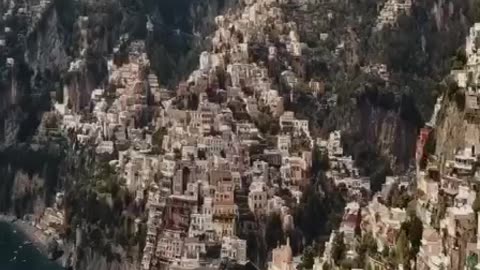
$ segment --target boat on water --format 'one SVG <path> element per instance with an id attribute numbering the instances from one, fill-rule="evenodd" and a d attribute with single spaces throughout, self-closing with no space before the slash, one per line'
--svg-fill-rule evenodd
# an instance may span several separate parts
<path id="1" fill-rule="evenodd" d="M 32 243 L 33 242 L 26 240 L 28 241 L 24 241 L 23 244 L 26 245 L 31 245 Z"/>

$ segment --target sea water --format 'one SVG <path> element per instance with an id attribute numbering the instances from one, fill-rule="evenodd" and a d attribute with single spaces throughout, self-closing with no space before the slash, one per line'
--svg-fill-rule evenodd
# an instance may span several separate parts
<path id="1" fill-rule="evenodd" d="M 55 263 L 51 261 L 38 250 L 34 245 L 26 243 L 29 239 L 11 224 L 7 222 L 0 222 L 0 270 L 59 270 L 64 269 Z"/>

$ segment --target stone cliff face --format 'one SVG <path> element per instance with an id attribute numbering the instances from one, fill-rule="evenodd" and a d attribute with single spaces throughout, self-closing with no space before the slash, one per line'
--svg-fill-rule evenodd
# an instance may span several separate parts
<path id="1" fill-rule="evenodd" d="M 116 260 L 113 261 L 109 260 L 104 256 L 98 253 L 98 251 L 93 250 L 90 248 L 86 248 L 82 250 L 81 259 L 75 269 L 90 270 L 104 269 L 107 270 L 127 270 L 136 269 L 135 265 L 125 260 L 118 261 Z"/>
<path id="2" fill-rule="evenodd" d="M 465 109 L 457 104 L 453 98 L 449 98 L 447 94 L 445 100 L 443 100 L 434 131 L 435 149 L 435 155 L 440 161 L 453 160 L 458 150 L 462 150 L 466 147 L 474 146 L 477 148 L 479 147 L 480 129 L 478 125 L 478 121 L 467 116 Z"/>
<path id="3" fill-rule="evenodd" d="M 25 54 L 25 60 L 34 72 L 43 74 L 48 73 L 60 73 L 64 71 L 68 68 L 69 58 L 67 53 L 68 45 L 65 41 L 67 35 L 66 30 L 61 24 L 59 20 L 58 10 L 55 7 L 54 1 L 45 11 L 42 17 L 35 27 L 30 30 L 27 36 L 27 44 Z M 33 79 L 34 79 L 36 74 L 35 73 Z"/>
<path id="4" fill-rule="evenodd" d="M 20 217 L 26 214 L 40 215 L 43 211 L 45 206 L 51 203 L 57 190 L 60 186 L 60 167 L 63 156 L 63 150 L 57 145 L 48 145 L 37 148 L 33 148 L 26 145 L 19 145 L 0 150 L 0 171 L 2 178 L 0 185 L 1 200 L 0 201 L 0 211 L 16 215 Z"/>
<path id="5" fill-rule="evenodd" d="M 463 44 L 467 30 L 472 21 L 471 2 L 465 1 L 414 1 L 410 11 L 406 14 L 400 14 L 395 23 L 377 31 L 372 26 L 376 24 L 380 6 L 374 5 L 365 1 L 361 3 L 349 1 L 333 4 L 328 1 L 299 7 L 291 7 L 289 16 L 297 23 L 301 37 L 314 52 L 307 62 L 307 82 L 311 78 L 324 81 L 327 95 L 320 98 L 321 103 L 326 104 L 332 99 L 337 101 L 337 107 L 332 109 L 319 109 L 307 103 L 304 115 L 325 132 L 335 129 L 340 129 L 355 138 L 354 141 L 362 142 L 355 147 L 349 142 L 351 153 L 355 154 L 354 148 L 360 149 L 361 144 L 373 145 L 378 154 L 387 157 L 393 170 L 399 172 L 408 168 L 414 155 L 414 146 L 418 131 L 429 118 L 432 112 L 434 103 L 439 91 L 438 83 L 450 70 L 451 58 Z M 445 46 L 439 46 L 439 40 L 449 40 Z M 325 47 L 334 49 L 334 53 L 327 53 Z M 323 12 L 319 10 L 332 10 L 332 12 Z M 339 17 L 339 13 L 348 15 Z M 317 111 L 310 115 L 308 111 Z M 317 39 L 320 34 L 324 39 Z"/>
<path id="6" fill-rule="evenodd" d="M 452 159 L 455 151 L 457 147 L 464 147 L 466 131 L 468 125 L 465 119 L 465 113 L 457 107 L 455 103 L 448 99 L 443 102 L 439 117 L 437 127 L 435 131 L 436 145 L 436 154 L 441 154 L 446 155 L 444 159 Z"/>
<path id="7" fill-rule="evenodd" d="M 357 103 L 356 115 L 354 117 L 352 129 L 345 129 L 347 132 L 356 130 L 365 139 L 368 144 L 377 145 L 379 153 L 390 161 L 390 167 L 396 171 L 402 171 L 408 168 L 415 149 L 415 144 L 417 131 L 421 123 L 405 118 L 401 109 L 391 109 L 385 108 L 366 99 Z M 412 103 L 409 109 L 415 110 Z"/>
<path id="8" fill-rule="evenodd" d="M 4 142 L 9 143 L 14 142 L 17 136 L 19 127 L 19 123 L 21 120 L 21 113 L 20 109 L 17 105 L 18 100 L 19 88 L 15 72 L 15 68 L 13 66 L 8 73 L 6 82 L 4 82 L 2 90 L 0 94 L 0 143 Z"/>
<path id="9" fill-rule="evenodd" d="M 227 0 L 215 0 L 199 1 L 183 0 L 175 2 L 163 1 L 155 4 L 149 16 L 153 25 L 153 29 L 147 33 L 147 49 L 152 68 L 155 72 L 162 84 L 172 86 L 189 74 L 198 64 L 198 56 L 203 49 L 207 46 L 208 42 L 206 37 L 211 33 L 214 26 L 214 17 L 237 7 L 241 1 Z"/>

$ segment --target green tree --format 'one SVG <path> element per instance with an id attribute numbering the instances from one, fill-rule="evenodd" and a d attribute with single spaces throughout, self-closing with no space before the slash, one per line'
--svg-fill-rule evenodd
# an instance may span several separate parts
<path id="1" fill-rule="evenodd" d="M 160 148 L 162 147 L 164 136 L 167 135 L 167 129 L 162 127 L 154 132 L 152 136 L 152 141 L 153 145 L 154 145 Z"/>
<path id="2" fill-rule="evenodd" d="M 472 205 L 472 208 L 477 214 L 480 210 L 480 195 L 477 191 L 476 197 Z"/>
<path id="3" fill-rule="evenodd" d="M 371 190 L 374 192 L 379 191 L 385 182 L 387 174 L 390 171 L 388 163 L 384 160 L 370 176 L 370 178 Z"/>
<path id="4" fill-rule="evenodd" d="M 458 83 L 454 80 L 450 78 L 447 78 L 446 82 L 447 86 L 447 96 L 451 98 L 459 89 Z"/>
<path id="5" fill-rule="evenodd" d="M 270 114 L 266 113 L 260 112 L 255 120 L 255 122 L 258 128 L 262 133 L 266 134 L 270 134 L 274 135 L 278 134 L 278 133 L 280 129 L 279 124 L 277 119 L 273 118 Z"/>
<path id="6" fill-rule="evenodd" d="M 365 245 L 367 253 L 370 254 L 375 254 L 377 251 L 377 243 L 371 232 L 368 233 L 363 236 L 362 240 L 362 244 Z"/>
<path id="7" fill-rule="evenodd" d="M 443 193 L 444 192 L 440 190 L 438 195 L 438 206 L 436 210 L 435 209 L 432 222 L 432 227 L 433 227 L 438 230 L 440 229 L 440 220 L 444 218 L 446 212 L 447 204 L 446 199 Z"/>
<path id="8" fill-rule="evenodd" d="M 467 260 L 467 265 L 466 265 L 468 270 L 473 270 L 478 263 L 478 255 L 474 253 L 472 253 L 467 257 L 466 262 Z"/>
<path id="9" fill-rule="evenodd" d="M 320 171 L 327 171 L 329 168 L 329 163 L 328 156 L 326 153 L 322 153 L 317 145 L 315 144 L 312 151 L 312 171 L 313 175 L 315 175 Z"/>
<path id="10" fill-rule="evenodd" d="M 396 258 L 397 264 L 402 264 L 405 268 L 408 264 L 409 260 L 409 242 L 407 236 L 407 234 L 405 230 L 401 230 L 400 234 L 397 239 L 396 244 Z"/>
<path id="11" fill-rule="evenodd" d="M 382 251 L 382 257 L 384 258 L 388 258 L 390 254 L 390 250 L 388 246 L 385 246 L 383 250 Z"/>
<path id="12" fill-rule="evenodd" d="M 332 258 L 336 265 L 339 266 L 341 262 L 344 257 L 346 250 L 346 246 L 344 242 L 344 237 L 343 233 L 337 233 L 334 238 L 333 242 L 332 251 Z"/>
<path id="13" fill-rule="evenodd" d="M 304 269 L 312 269 L 312 268 L 314 264 L 315 251 L 313 247 L 311 246 L 307 246 L 303 252 L 302 257 L 302 261 L 300 265 L 299 264 L 299 269 L 303 270 Z"/>
<path id="14" fill-rule="evenodd" d="M 302 131 L 300 135 L 301 136 L 294 136 L 292 139 L 291 148 L 291 152 L 293 153 L 303 151 L 308 151 L 310 148 L 310 140 L 304 132 Z"/>
<path id="15" fill-rule="evenodd" d="M 296 223 L 302 231 L 305 237 L 306 243 L 309 244 L 322 233 L 324 233 L 327 220 L 328 212 L 325 206 L 323 196 L 318 192 L 316 190 L 312 184 L 305 191 L 302 196 L 301 201 L 295 212 L 295 221 Z"/>
<path id="16" fill-rule="evenodd" d="M 414 217 L 411 217 L 408 223 L 408 237 L 410 241 L 413 252 L 415 256 L 418 252 L 421 244 L 421 241 L 423 233 L 423 226 L 422 221 L 416 216 L 412 216 Z"/>
<path id="17" fill-rule="evenodd" d="M 355 262 L 351 259 L 346 259 L 348 258 L 344 259 L 343 259 L 340 264 L 340 268 L 343 270 L 343 269 L 348 270 L 354 268 L 357 268 L 353 266 L 355 265 Z"/>
<path id="18" fill-rule="evenodd" d="M 416 219 L 416 206 L 417 202 L 409 196 L 409 200 L 411 200 L 407 203 L 406 210 L 407 215 L 413 218 L 414 216 Z"/>
<path id="19" fill-rule="evenodd" d="M 283 242 L 284 240 L 284 235 L 283 231 L 281 218 L 279 214 L 278 213 L 274 213 L 267 218 L 267 219 L 265 235 L 265 239 L 267 246 L 269 250 L 274 248 L 278 246 L 278 244 Z"/>
<path id="20" fill-rule="evenodd" d="M 361 226 L 362 218 L 361 209 L 360 207 L 357 213 L 356 222 L 354 232 L 356 237 L 361 237 Z"/>
<path id="21" fill-rule="evenodd" d="M 377 253 L 377 244 L 371 232 L 367 232 L 369 233 L 364 234 L 360 241 L 360 243 L 357 247 L 358 259 L 357 261 L 360 267 L 362 265 L 365 263 L 365 259 L 367 255 L 373 255 Z"/>

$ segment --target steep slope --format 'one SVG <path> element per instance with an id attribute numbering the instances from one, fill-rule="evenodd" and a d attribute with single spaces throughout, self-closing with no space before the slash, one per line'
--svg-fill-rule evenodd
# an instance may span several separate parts
<path id="1" fill-rule="evenodd" d="M 54 0 L 45 2 L 45 6 L 40 9 L 40 2 L 33 0 L 22 3 L 16 3 L 5 9 L 6 14 L 10 14 L 0 21 L 0 25 L 10 28 L 9 33 L 2 33 L 0 37 L 7 44 L 0 49 L 0 69 L 2 73 L 2 94 L 16 98 L 1 99 L 4 103 L 0 104 L 4 115 L 2 121 L 7 129 L 0 137 L 7 138 L 9 143 L 14 142 L 18 135 L 22 140 L 32 135 L 40 120 L 42 111 L 47 110 L 50 105 L 50 91 L 56 91 L 59 98 L 64 84 L 70 83 L 69 78 L 65 76 L 73 59 L 85 58 L 87 67 L 78 78 L 86 88 L 84 93 L 88 93 L 104 81 L 106 74 L 106 62 L 103 57 L 113 52 L 114 47 L 119 45 L 120 36 L 127 44 L 131 39 L 144 38 L 149 40 L 148 47 L 153 66 L 163 82 L 173 83 L 193 68 L 192 59 L 195 58 L 203 44 L 200 35 L 209 31 L 215 15 L 234 5 L 233 1 L 213 0 L 206 2 L 187 0 L 172 5 L 166 2 L 150 1 L 60 1 Z M 153 30 L 147 34 L 146 24 L 149 19 L 154 25 Z M 7 59 L 13 59 L 15 68 L 11 67 Z M 36 20 L 30 20 L 29 16 L 34 16 Z"/>
<path id="2" fill-rule="evenodd" d="M 194 34 L 198 36 L 210 30 L 214 16 L 230 5 L 228 1 L 214 0 L 206 2 L 189 0 L 173 5 L 159 1 L 59 1 L 53 0 L 40 10 L 34 23 L 22 12 L 34 10 L 38 2 L 32 1 L 12 5 L 9 19 L 1 22 L 1 26 L 8 25 L 16 35 L 6 33 L 6 46 L 0 46 L 0 67 L 2 77 L 0 88 L 0 149 L 0 170 L 4 176 L 0 184 L 1 199 L 0 212 L 13 214 L 19 217 L 30 214 L 34 218 L 39 218 L 46 207 L 53 205 L 53 199 L 57 192 L 73 192 L 76 182 L 94 176 L 84 171 L 92 166 L 92 152 L 78 153 L 62 140 L 44 141 L 32 135 L 43 132 L 37 130 L 43 114 L 51 108 L 51 94 L 58 100 L 62 100 L 64 87 L 71 89 L 71 97 L 83 106 L 88 104 L 91 91 L 104 85 L 107 78 L 107 57 L 113 53 L 115 47 L 120 51 L 134 39 L 146 39 L 150 42 L 148 47 L 154 67 L 164 80 L 173 83 L 194 67 L 186 65 L 176 70 L 178 60 L 185 58 L 198 58 L 197 54 L 190 51 L 204 45 L 191 38 Z M 104 201 L 84 203 L 85 194 L 74 191 L 79 197 L 71 196 L 70 206 L 82 220 L 77 220 L 79 228 L 65 228 L 66 239 L 65 246 L 66 254 L 62 259 L 66 266 L 71 266 L 75 269 L 132 269 L 128 262 L 137 262 L 142 239 L 138 240 L 126 250 L 119 246 L 114 246 L 112 250 L 100 250 L 94 240 L 99 240 L 97 233 L 106 234 L 109 241 L 126 245 L 124 226 L 134 221 L 122 217 L 123 203 L 117 212 L 107 211 L 111 205 Z M 84 214 L 93 209 L 116 215 L 106 224 L 96 225 L 97 215 Z M 152 31 L 147 34 L 146 23 L 149 18 L 156 20 Z M 86 244 L 75 247 L 72 243 L 78 242 L 76 237 L 85 238 Z M 167 57 L 172 60 L 167 64 L 162 57 Z M 162 74 L 164 68 L 174 73 Z M 48 124 L 41 126 L 42 130 L 50 128 Z M 134 257 L 122 260 L 127 254 Z M 180 35 L 176 35 L 176 29 L 181 29 Z M 121 201 L 128 207 L 130 203 Z M 191 21 L 184 21 L 187 16 Z"/>
<path id="3" fill-rule="evenodd" d="M 347 139 L 344 143 L 357 160 L 367 157 L 361 164 L 368 176 L 378 170 L 378 163 L 388 163 L 393 170 L 400 171 L 407 169 L 413 156 L 417 131 L 433 108 L 437 79 L 445 75 L 450 65 L 449 60 L 463 39 L 469 23 L 468 3 L 460 1 L 443 1 L 413 4 L 411 15 L 400 16 L 397 26 L 374 31 L 378 11 L 376 1 L 359 1 L 315 1 L 303 7 L 287 4 L 282 7 L 287 17 L 294 21 L 306 45 L 301 49 L 306 53 L 302 57 L 292 58 L 282 51 L 278 60 L 268 61 L 268 46 L 252 43 L 252 62 L 269 62 L 269 70 L 286 102 L 286 108 L 310 120 L 315 135 L 322 135 L 334 129 L 343 129 Z M 235 1 L 210 0 L 206 1 L 184 0 L 174 4 L 169 1 L 113 1 L 53 1 L 42 13 L 41 18 L 34 28 L 29 28 L 26 18 L 19 16 L 16 32 L 25 34 L 25 39 L 17 36 L 7 42 L 12 51 L 2 51 L 2 69 L 6 74 L 2 87 L 2 97 L 14 97 L 0 106 L 2 119 L 7 122 L 4 142 L 14 145 L 16 136 L 26 141 L 34 132 L 43 112 L 50 107 L 50 91 L 55 90 L 60 99 L 64 85 L 72 89 L 71 97 L 79 103 L 70 104 L 80 110 L 88 104 L 92 90 L 107 83 L 107 56 L 113 53 L 116 46 L 120 52 L 134 39 L 145 39 L 151 64 L 162 85 L 174 85 L 196 65 L 199 51 L 205 46 L 205 36 L 210 33 L 214 16 L 236 5 Z M 91 159 L 92 153 L 79 153 L 69 149 L 66 156 L 78 156 L 72 160 L 63 160 L 65 154 L 62 147 L 58 152 L 50 153 L 54 162 L 28 168 L 26 159 L 2 160 L 0 168 L 9 179 L 2 183 L 0 191 L 4 194 L 1 209 L 21 216 L 26 213 L 36 213 L 35 204 L 42 208 L 41 200 L 47 205 L 54 193 L 67 187 L 72 191 L 75 183 L 87 175 L 83 170 L 94 167 Z M 82 220 L 75 222 L 92 242 L 100 234 L 108 234 L 108 239 L 125 237 L 117 227 L 132 223 L 130 219 L 112 219 L 110 224 L 97 224 L 98 216 L 88 212 L 87 209 L 108 209 L 110 201 L 93 199 L 86 204 L 76 204 L 88 195 L 79 194 L 79 198 L 72 196 L 71 206 L 79 215 Z M 81 256 L 74 259 L 77 269 L 123 269 L 129 265 L 112 262 L 112 256 L 121 256 L 127 252 L 122 249 L 100 253 L 86 246 Z M 286 84 L 281 71 L 290 69 L 299 75 L 301 83 L 294 90 Z M 439 141 L 446 142 L 449 135 L 461 128 L 455 119 L 445 124 L 444 135 L 439 135 Z M 319 96 L 313 94 L 309 84 L 312 80 L 324 86 Z M 122 207 L 131 205 L 126 195 L 118 204 L 115 214 L 122 216 Z M 8 148 L 16 155 L 30 153 L 30 148 L 20 149 Z M 13 58 L 18 69 L 9 70 L 7 58 Z M 447 113 L 461 118 L 461 112 L 452 107 Z M 137 252 L 141 245 L 135 238 L 132 252 Z M 51 169 L 58 165 L 58 159 L 62 159 L 61 172 Z M 41 150 L 31 156 L 36 160 L 42 160 Z M 450 40 L 447 46 L 439 46 L 439 40 Z M 69 228 L 70 237 L 76 228 Z M 388 76 L 380 72 L 385 67 Z M 15 49 L 14 43 L 21 44 Z"/>
<path id="4" fill-rule="evenodd" d="M 346 1 L 341 3 L 326 1 L 298 6 L 289 6 L 290 14 L 298 26 L 301 37 L 309 46 L 308 52 L 310 56 L 305 64 L 305 81 L 312 79 L 323 81 L 325 86 L 326 94 L 317 99 L 300 94 L 296 102 L 302 105 L 296 108 L 307 117 L 323 132 L 340 128 L 353 139 L 346 142 L 348 151 L 357 156 L 365 144 L 376 145 L 371 151 L 387 157 L 393 170 L 399 172 L 409 167 L 414 151 L 414 145 L 418 130 L 430 116 L 436 97 L 440 91 L 438 83 L 449 71 L 452 64 L 452 57 L 463 44 L 469 26 L 473 20 L 473 2 L 457 1 L 413 1 L 411 8 L 394 19 L 394 23 L 378 29 L 383 4 L 366 1 Z M 326 106 L 332 99 L 337 100 L 337 105 L 330 108 Z M 446 44 L 440 40 L 449 40 Z"/>

